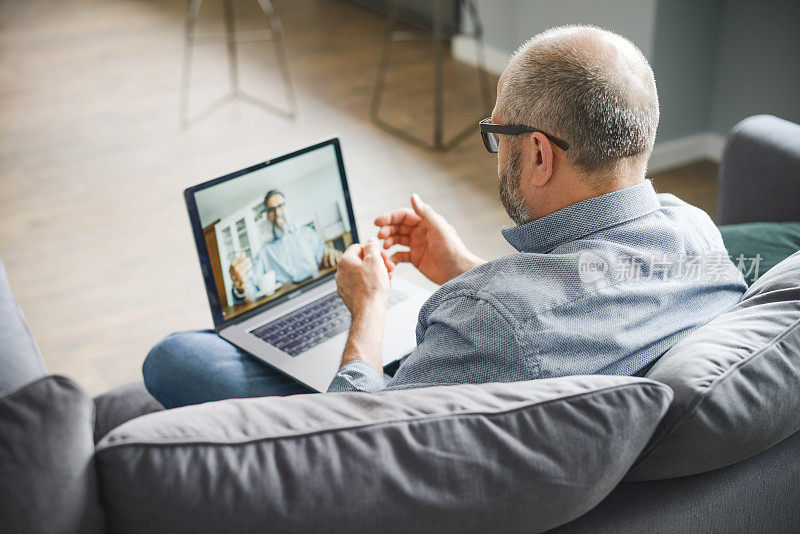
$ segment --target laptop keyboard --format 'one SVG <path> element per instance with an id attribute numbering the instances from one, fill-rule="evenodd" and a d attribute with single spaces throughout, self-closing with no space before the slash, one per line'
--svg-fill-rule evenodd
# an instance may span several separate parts
<path id="1" fill-rule="evenodd" d="M 348 330 L 351 323 L 350 313 L 339 296 L 335 292 L 325 297 L 300 308 L 278 319 L 252 330 L 252 334 L 294 357 L 339 334 Z M 395 290 L 391 290 L 387 307 L 391 307 L 408 298 L 405 294 Z"/>

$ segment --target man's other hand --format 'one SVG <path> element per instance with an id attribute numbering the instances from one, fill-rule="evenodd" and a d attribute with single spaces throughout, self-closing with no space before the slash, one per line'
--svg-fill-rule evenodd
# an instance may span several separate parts
<path id="1" fill-rule="evenodd" d="M 415 193 L 411 198 L 412 209 L 406 208 L 383 214 L 376 218 L 375 224 L 380 227 L 377 238 L 384 239 L 383 247 L 387 249 L 396 244 L 407 246 L 410 250 L 395 253 L 390 259 L 395 263 L 410 262 L 421 272 L 434 283 L 443 284 L 486 261 L 469 252 L 455 230 L 444 218 L 421 200 Z"/>
<path id="2" fill-rule="evenodd" d="M 336 266 L 342 256 L 342 252 L 332 248 L 326 248 L 323 255 L 322 259 L 318 267 L 320 269 L 324 269 Z"/>
<path id="3" fill-rule="evenodd" d="M 231 262 L 229 273 L 234 286 L 239 293 L 242 294 L 246 293 L 247 287 L 247 282 L 250 277 L 252 266 L 250 261 L 243 253 Z"/>
<path id="4" fill-rule="evenodd" d="M 354 244 L 349 247 L 339 259 L 336 280 L 338 293 L 354 318 L 376 309 L 385 310 L 389 294 L 391 273 L 394 268 L 394 264 L 380 248 L 377 240 L 370 240 L 366 245 Z"/>

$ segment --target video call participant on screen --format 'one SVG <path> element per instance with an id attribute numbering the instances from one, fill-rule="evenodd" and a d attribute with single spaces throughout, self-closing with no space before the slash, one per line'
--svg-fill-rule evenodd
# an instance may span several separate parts
<path id="1" fill-rule="evenodd" d="M 234 286 L 232 290 L 233 301 L 237 303 L 254 298 L 259 292 L 270 291 L 270 287 L 259 287 L 258 281 L 267 273 L 274 270 L 276 282 L 281 284 L 291 281 L 296 283 L 315 275 L 319 270 L 335 266 L 341 256 L 341 252 L 326 246 L 315 231 L 307 226 L 295 226 L 288 221 L 286 201 L 282 192 L 273 189 L 267 192 L 264 201 L 268 220 L 272 228 L 273 239 L 263 244 L 252 262 L 243 254 L 232 261 L 229 270 Z"/>

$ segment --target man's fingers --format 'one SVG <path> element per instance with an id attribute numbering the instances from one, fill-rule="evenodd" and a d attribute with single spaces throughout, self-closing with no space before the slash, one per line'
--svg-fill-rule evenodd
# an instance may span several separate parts
<path id="1" fill-rule="evenodd" d="M 339 260 L 339 268 L 350 266 L 362 265 L 363 261 L 363 251 L 364 247 L 357 243 L 355 243 L 346 248 L 346 249 Z"/>
<path id="2" fill-rule="evenodd" d="M 381 256 L 387 269 L 391 276 L 392 271 L 394 270 L 396 266 L 393 261 L 389 258 L 388 254 L 384 251 L 380 251 Z"/>
<path id="3" fill-rule="evenodd" d="M 340 256 L 336 250 L 329 250 L 328 255 L 328 261 L 330 266 L 335 266 L 339 260 Z"/>
<path id="4" fill-rule="evenodd" d="M 232 262 L 232 266 L 237 270 L 241 272 L 245 270 L 250 270 L 252 263 L 245 257 L 240 257 Z"/>
<path id="5" fill-rule="evenodd" d="M 414 232 L 414 228 L 406 225 L 394 225 L 382 227 L 377 234 L 378 239 L 385 239 L 384 248 L 388 248 L 393 244 L 400 244 L 407 245 L 412 235 L 419 234 L 419 232 Z"/>
<path id="6" fill-rule="evenodd" d="M 380 239 L 386 238 L 395 235 L 409 235 L 414 227 L 404 224 L 399 224 L 395 225 L 389 225 L 380 227 L 377 236 Z"/>
<path id="7" fill-rule="evenodd" d="M 344 252 L 340 261 L 345 262 L 349 262 L 360 263 L 362 259 L 362 245 L 356 243 L 347 248 Z"/>
<path id="8" fill-rule="evenodd" d="M 431 207 L 424 203 L 421 199 L 418 194 L 414 193 L 411 197 L 411 201 L 413 209 L 416 215 L 421 218 L 428 218 L 434 213 Z"/>
<path id="9" fill-rule="evenodd" d="M 251 269 L 251 265 L 248 264 L 244 265 L 240 265 L 242 264 L 233 266 L 231 271 L 232 275 L 235 275 L 241 277 L 246 277 L 250 275 Z"/>
<path id="10" fill-rule="evenodd" d="M 399 244 L 405 246 L 409 246 L 411 241 L 410 236 L 393 236 L 388 238 L 384 242 L 384 248 L 388 248 L 387 249 L 396 244 Z"/>
<path id="11" fill-rule="evenodd" d="M 411 262 L 410 253 L 407 251 L 400 251 L 395 253 L 390 257 L 390 261 L 396 264 L 404 262 Z"/>
<path id="12" fill-rule="evenodd" d="M 363 257 L 365 262 L 369 261 L 373 261 L 381 257 L 379 245 L 378 241 L 374 239 L 370 239 L 364 247 L 364 252 Z"/>
<path id="13" fill-rule="evenodd" d="M 411 208 L 402 208 L 397 210 L 396 210 L 379 215 L 373 223 L 377 226 L 401 225 L 414 226 L 420 222 L 420 217 Z"/>

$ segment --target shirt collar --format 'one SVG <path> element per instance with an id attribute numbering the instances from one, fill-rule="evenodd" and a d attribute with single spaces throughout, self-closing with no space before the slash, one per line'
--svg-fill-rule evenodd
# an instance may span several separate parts
<path id="1" fill-rule="evenodd" d="M 289 234 L 295 233 L 295 225 L 288 224 L 286 228 L 280 236 L 273 225 L 272 231 L 273 237 L 273 241 L 278 241 L 285 237 Z"/>
<path id="2" fill-rule="evenodd" d="M 502 233 L 506 240 L 516 249 L 521 252 L 548 253 L 561 244 L 576 240 L 596 232 L 644 216 L 661 208 L 660 203 L 650 180 L 646 180 L 639 184 L 581 201 L 538 219 L 516 227 L 503 227 Z"/>

